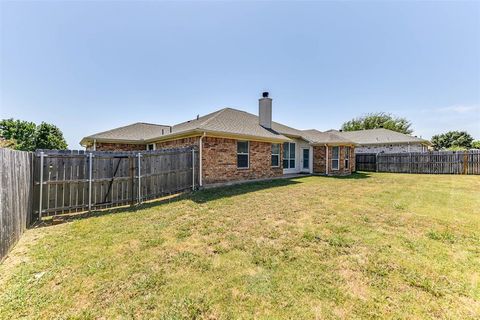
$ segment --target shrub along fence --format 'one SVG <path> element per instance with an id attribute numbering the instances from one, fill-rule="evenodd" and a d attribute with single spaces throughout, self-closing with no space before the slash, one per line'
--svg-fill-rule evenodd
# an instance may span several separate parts
<path id="1" fill-rule="evenodd" d="M 199 179 L 199 156 L 196 148 L 178 148 L 153 151 L 131 152 L 97 152 L 42 150 L 32 153 L 4 149 L 0 149 L 1 191 L 0 204 L 0 259 L 4 256 L 24 231 L 32 222 L 49 216 L 67 213 L 87 211 L 125 205 L 133 205 L 148 200 L 198 187 Z"/>
<path id="2" fill-rule="evenodd" d="M 400 153 L 380 153 L 356 154 L 356 170 L 361 171 L 374 171 L 381 172 L 404 173 L 446 174 L 459 174 L 480 175 L 480 151 L 476 150 L 468 151 L 446 151 L 424 152 Z"/>
<path id="3" fill-rule="evenodd" d="M 32 178 L 33 166 L 33 153 L 0 148 L 0 261 L 2 261 L 9 251 L 17 241 L 31 222 L 33 190 Z"/>

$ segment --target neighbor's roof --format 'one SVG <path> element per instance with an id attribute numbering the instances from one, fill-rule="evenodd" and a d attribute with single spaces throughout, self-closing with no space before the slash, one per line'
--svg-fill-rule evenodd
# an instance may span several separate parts
<path id="1" fill-rule="evenodd" d="M 284 141 L 289 141 L 290 139 L 273 129 L 266 129 L 259 124 L 258 116 L 240 110 L 229 108 L 222 109 L 190 121 L 184 122 L 173 126 L 171 134 L 161 135 L 147 140 L 154 141 L 157 139 L 166 140 L 184 134 L 198 132 L 204 132 L 216 134 L 222 134 L 258 138 L 263 140 Z"/>
<path id="2" fill-rule="evenodd" d="M 373 129 L 352 131 L 336 131 L 332 130 L 328 132 L 333 132 L 338 135 L 345 138 L 350 139 L 357 143 L 362 145 L 367 144 L 379 144 L 406 143 L 416 143 L 431 144 L 428 140 L 423 139 L 390 130 L 382 128 L 377 129 Z"/>
<path id="3" fill-rule="evenodd" d="M 304 135 L 307 140 L 314 144 L 356 144 L 355 142 L 350 139 L 348 139 L 344 137 L 339 136 L 336 132 L 329 131 L 325 132 L 321 132 L 317 130 L 313 129 L 309 129 L 311 130 L 303 130 Z"/>
<path id="4" fill-rule="evenodd" d="M 145 123 L 138 122 L 106 131 L 94 134 L 83 138 L 80 144 L 84 144 L 91 141 L 96 140 L 107 142 L 136 142 L 138 143 L 151 138 L 159 136 L 170 131 L 170 126 Z"/>

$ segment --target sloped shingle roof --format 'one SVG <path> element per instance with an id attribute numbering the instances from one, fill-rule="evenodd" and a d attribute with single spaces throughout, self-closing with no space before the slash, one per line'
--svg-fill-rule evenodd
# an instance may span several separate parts
<path id="1" fill-rule="evenodd" d="M 354 141 L 359 144 L 380 144 L 403 143 L 423 143 L 429 144 L 429 141 L 427 140 L 415 137 L 405 134 L 382 128 L 377 129 L 373 129 L 352 131 L 331 131 L 340 136 Z"/>
<path id="2" fill-rule="evenodd" d="M 169 132 L 170 130 L 170 126 L 145 123 L 138 122 L 106 131 L 94 134 L 83 138 L 81 144 L 88 141 L 92 141 L 95 139 L 106 141 L 135 141 L 140 142 L 151 138 L 156 137 Z"/>
<path id="3" fill-rule="evenodd" d="M 170 137 L 193 131 L 202 131 L 222 133 L 243 136 L 257 137 L 264 139 L 283 140 L 288 141 L 290 139 L 273 129 L 267 129 L 259 125 L 258 116 L 240 110 L 229 108 L 225 108 L 199 118 L 175 125 L 172 128 L 172 133 L 163 136 L 153 137 L 148 140 L 155 140 L 156 138 L 167 139 Z"/>
<path id="4" fill-rule="evenodd" d="M 304 135 L 306 139 L 313 143 L 322 144 L 355 144 L 355 142 L 350 139 L 345 138 L 338 135 L 334 132 L 321 132 L 317 130 L 313 129 L 309 130 L 303 130 Z"/>

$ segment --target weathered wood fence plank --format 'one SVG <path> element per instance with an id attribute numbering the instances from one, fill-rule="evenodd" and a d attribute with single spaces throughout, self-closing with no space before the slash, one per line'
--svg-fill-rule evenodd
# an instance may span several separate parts
<path id="1" fill-rule="evenodd" d="M 41 217 L 59 214 L 106 208 L 137 203 L 169 194 L 180 192 L 198 186 L 198 152 L 191 148 L 181 148 L 139 152 L 92 152 L 92 158 L 88 152 L 75 152 L 39 150 L 35 156 L 35 164 L 38 168 L 35 172 L 34 210 L 37 217 L 41 211 Z M 42 170 L 42 151 L 44 164 Z M 91 178 L 90 175 L 90 158 L 91 160 Z"/>
<path id="2" fill-rule="evenodd" d="M 361 171 L 376 171 L 381 172 L 404 173 L 444 174 L 461 174 L 480 175 L 480 151 L 476 150 L 468 151 L 443 151 L 410 153 L 389 153 L 367 154 L 356 154 L 356 170 Z"/>
<path id="3" fill-rule="evenodd" d="M 2 261 L 13 246 L 19 239 L 31 221 L 32 204 L 33 194 L 32 184 L 33 178 L 33 153 L 0 148 L 0 261 Z"/>

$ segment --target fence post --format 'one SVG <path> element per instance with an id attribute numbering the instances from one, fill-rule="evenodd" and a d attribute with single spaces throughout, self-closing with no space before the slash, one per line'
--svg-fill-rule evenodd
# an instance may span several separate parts
<path id="1" fill-rule="evenodd" d="M 375 156 L 375 164 L 376 170 L 374 171 L 378 172 L 378 153 L 376 153 Z"/>
<path id="2" fill-rule="evenodd" d="M 141 153 L 139 153 L 137 154 L 138 170 L 138 197 L 137 201 L 139 205 L 141 202 Z"/>
<path id="3" fill-rule="evenodd" d="M 413 153 L 409 152 L 409 173 L 413 172 L 412 171 L 412 154 Z"/>
<path id="4" fill-rule="evenodd" d="M 43 178 L 44 160 L 44 151 L 40 152 L 40 183 L 39 188 L 40 186 L 39 195 L 39 221 L 43 220 L 42 219 L 42 208 L 43 202 L 42 204 L 43 196 Z"/>
<path id="5" fill-rule="evenodd" d="M 93 157 L 93 155 L 90 151 L 89 156 L 89 184 L 88 191 L 89 189 L 88 200 L 88 209 L 89 213 L 91 211 L 92 199 L 92 177 L 93 165 L 92 161 Z"/>
<path id="6" fill-rule="evenodd" d="M 195 150 L 196 149 L 192 148 L 192 190 L 195 190 Z"/>

